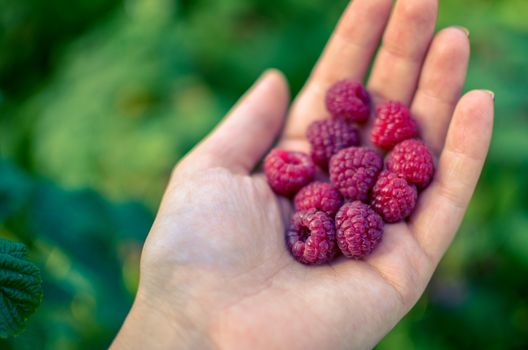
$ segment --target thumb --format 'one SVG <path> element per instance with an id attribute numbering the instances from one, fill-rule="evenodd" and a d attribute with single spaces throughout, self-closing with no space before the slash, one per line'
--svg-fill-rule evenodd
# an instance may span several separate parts
<path id="1" fill-rule="evenodd" d="M 249 173 L 271 145 L 280 132 L 288 108 L 289 98 L 289 92 L 287 82 L 282 73 L 276 70 L 268 70 L 263 74 L 249 91 L 244 95 L 221 123 L 197 146 L 191 152 L 182 163 L 186 171 L 195 171 L 201 169 L 215 167 L 223 167 L 235 172 Z"/>

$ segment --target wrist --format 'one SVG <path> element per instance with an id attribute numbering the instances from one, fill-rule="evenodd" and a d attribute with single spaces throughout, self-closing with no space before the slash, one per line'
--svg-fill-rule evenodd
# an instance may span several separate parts
<path id="1" fill-rule="evenodd" d="M 115 339 L 111 347 L 112 350 L 129 349 L 211 349 L 216 347 L 210 340 L 203 324 L 197 322 L 183 313 L 175 309 L 173 305 L 161 305 L 153 300 L 147 298 L 138 292 L 136 299 L 121 329 Z"/>

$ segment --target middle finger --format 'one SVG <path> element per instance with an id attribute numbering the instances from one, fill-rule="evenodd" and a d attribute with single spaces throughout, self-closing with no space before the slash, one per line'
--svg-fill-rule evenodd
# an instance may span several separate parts
<path id="1" fill-rule="evenodd" d="M 368 85 L 370 91 L 375 101 L 384 100 L 395 100 L 409 105 L 413 97 L 420 74 L 424 59 L 433 35 L 437 16 L 437 0 L 398 0 L 384 36 L 382 45 L 376 58 Z"/>

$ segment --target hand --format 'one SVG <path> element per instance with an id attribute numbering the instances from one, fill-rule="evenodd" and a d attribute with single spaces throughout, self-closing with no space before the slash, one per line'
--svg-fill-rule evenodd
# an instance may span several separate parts
<path id="1" fill-rule="evenodd" d="M 217 347 L 229 349 L 331 349 L 371 348 L 410 310 L 422 293 L 458 228 L 478 180 L 489 146 L 493 120 L 493 95 L 486 91 L 473 91 L 460 98 L 469 58 L 469 39 L 463 28 L 451 27 L 434 34 L 437 11 L 437 0 L 398 0 L 393 8 L 391 0 L 355 0 L 348 8 L 305 87 L 288 112 L 288 88 L 280 72 L 268 71 L 243 98 L 221 124 L 176 167 L 154 225 L 145 245 L 141 262 L 141 279 L 135 303 L 114 344 L 114 348 L 200 348 Z M 408 222 L 386 226 L 384 240 L 375 252 L 363 261 L 339 259 L 330 265 L 308 267 L 295 262 L 285 247 L 284 234 L 291 208 L 287 202 L 272 193 L 261 174 L 250 173 L 281 132 L 280 147 L 306 151 L 310 150 L 303 134 L 311 122 L 326 115 L 323 102 L 325 90 L 335 81 L 344 78 L 363 80 L 382 35 L 384 41 L 374 62 L 368 86 L 375 102 L 387 99 L 398 100 L 409 105 L 421 128 L 421 135 L 434 151 L 438 161 L 437 172 L 433 183 L 420 197 L 417 208 Z"/>

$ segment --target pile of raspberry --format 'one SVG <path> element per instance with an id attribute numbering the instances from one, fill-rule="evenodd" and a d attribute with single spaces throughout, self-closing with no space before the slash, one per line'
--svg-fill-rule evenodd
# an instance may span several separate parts
<path id="1" fill-rule="evenodd" d="M 344 80 L 338 82 L 329 89 L 326 96 L 326 106 L 331 117 L 315 122 L 309 126 L 306 135 L 311 145 L 311 155 L 274 148 L 264 160 L 264 170 L 269 184 L 275 193 L 293 200 L 295 211 L 286 234 L 286 243 L 294 258 L 304 264 L 313 265 L 329 263 L 340 254 L 352 259 L 361 259 L 371 254 L 382 241 L 385 223 L 390 224 L 406 220 L 412 213 L 416 205 L 419 192 L 424 190 L 430 183 L 434 174 L 434 160 L 428 146 L 418 138 L 418 127 L 408 108 L 399 102 L 387 101 L 378 106 L 369 141 L 378 149 L 361 146 L 359 129 L 367 124 L 371 113 L 369 94 L 361 83 L 351 80 Z"/>

